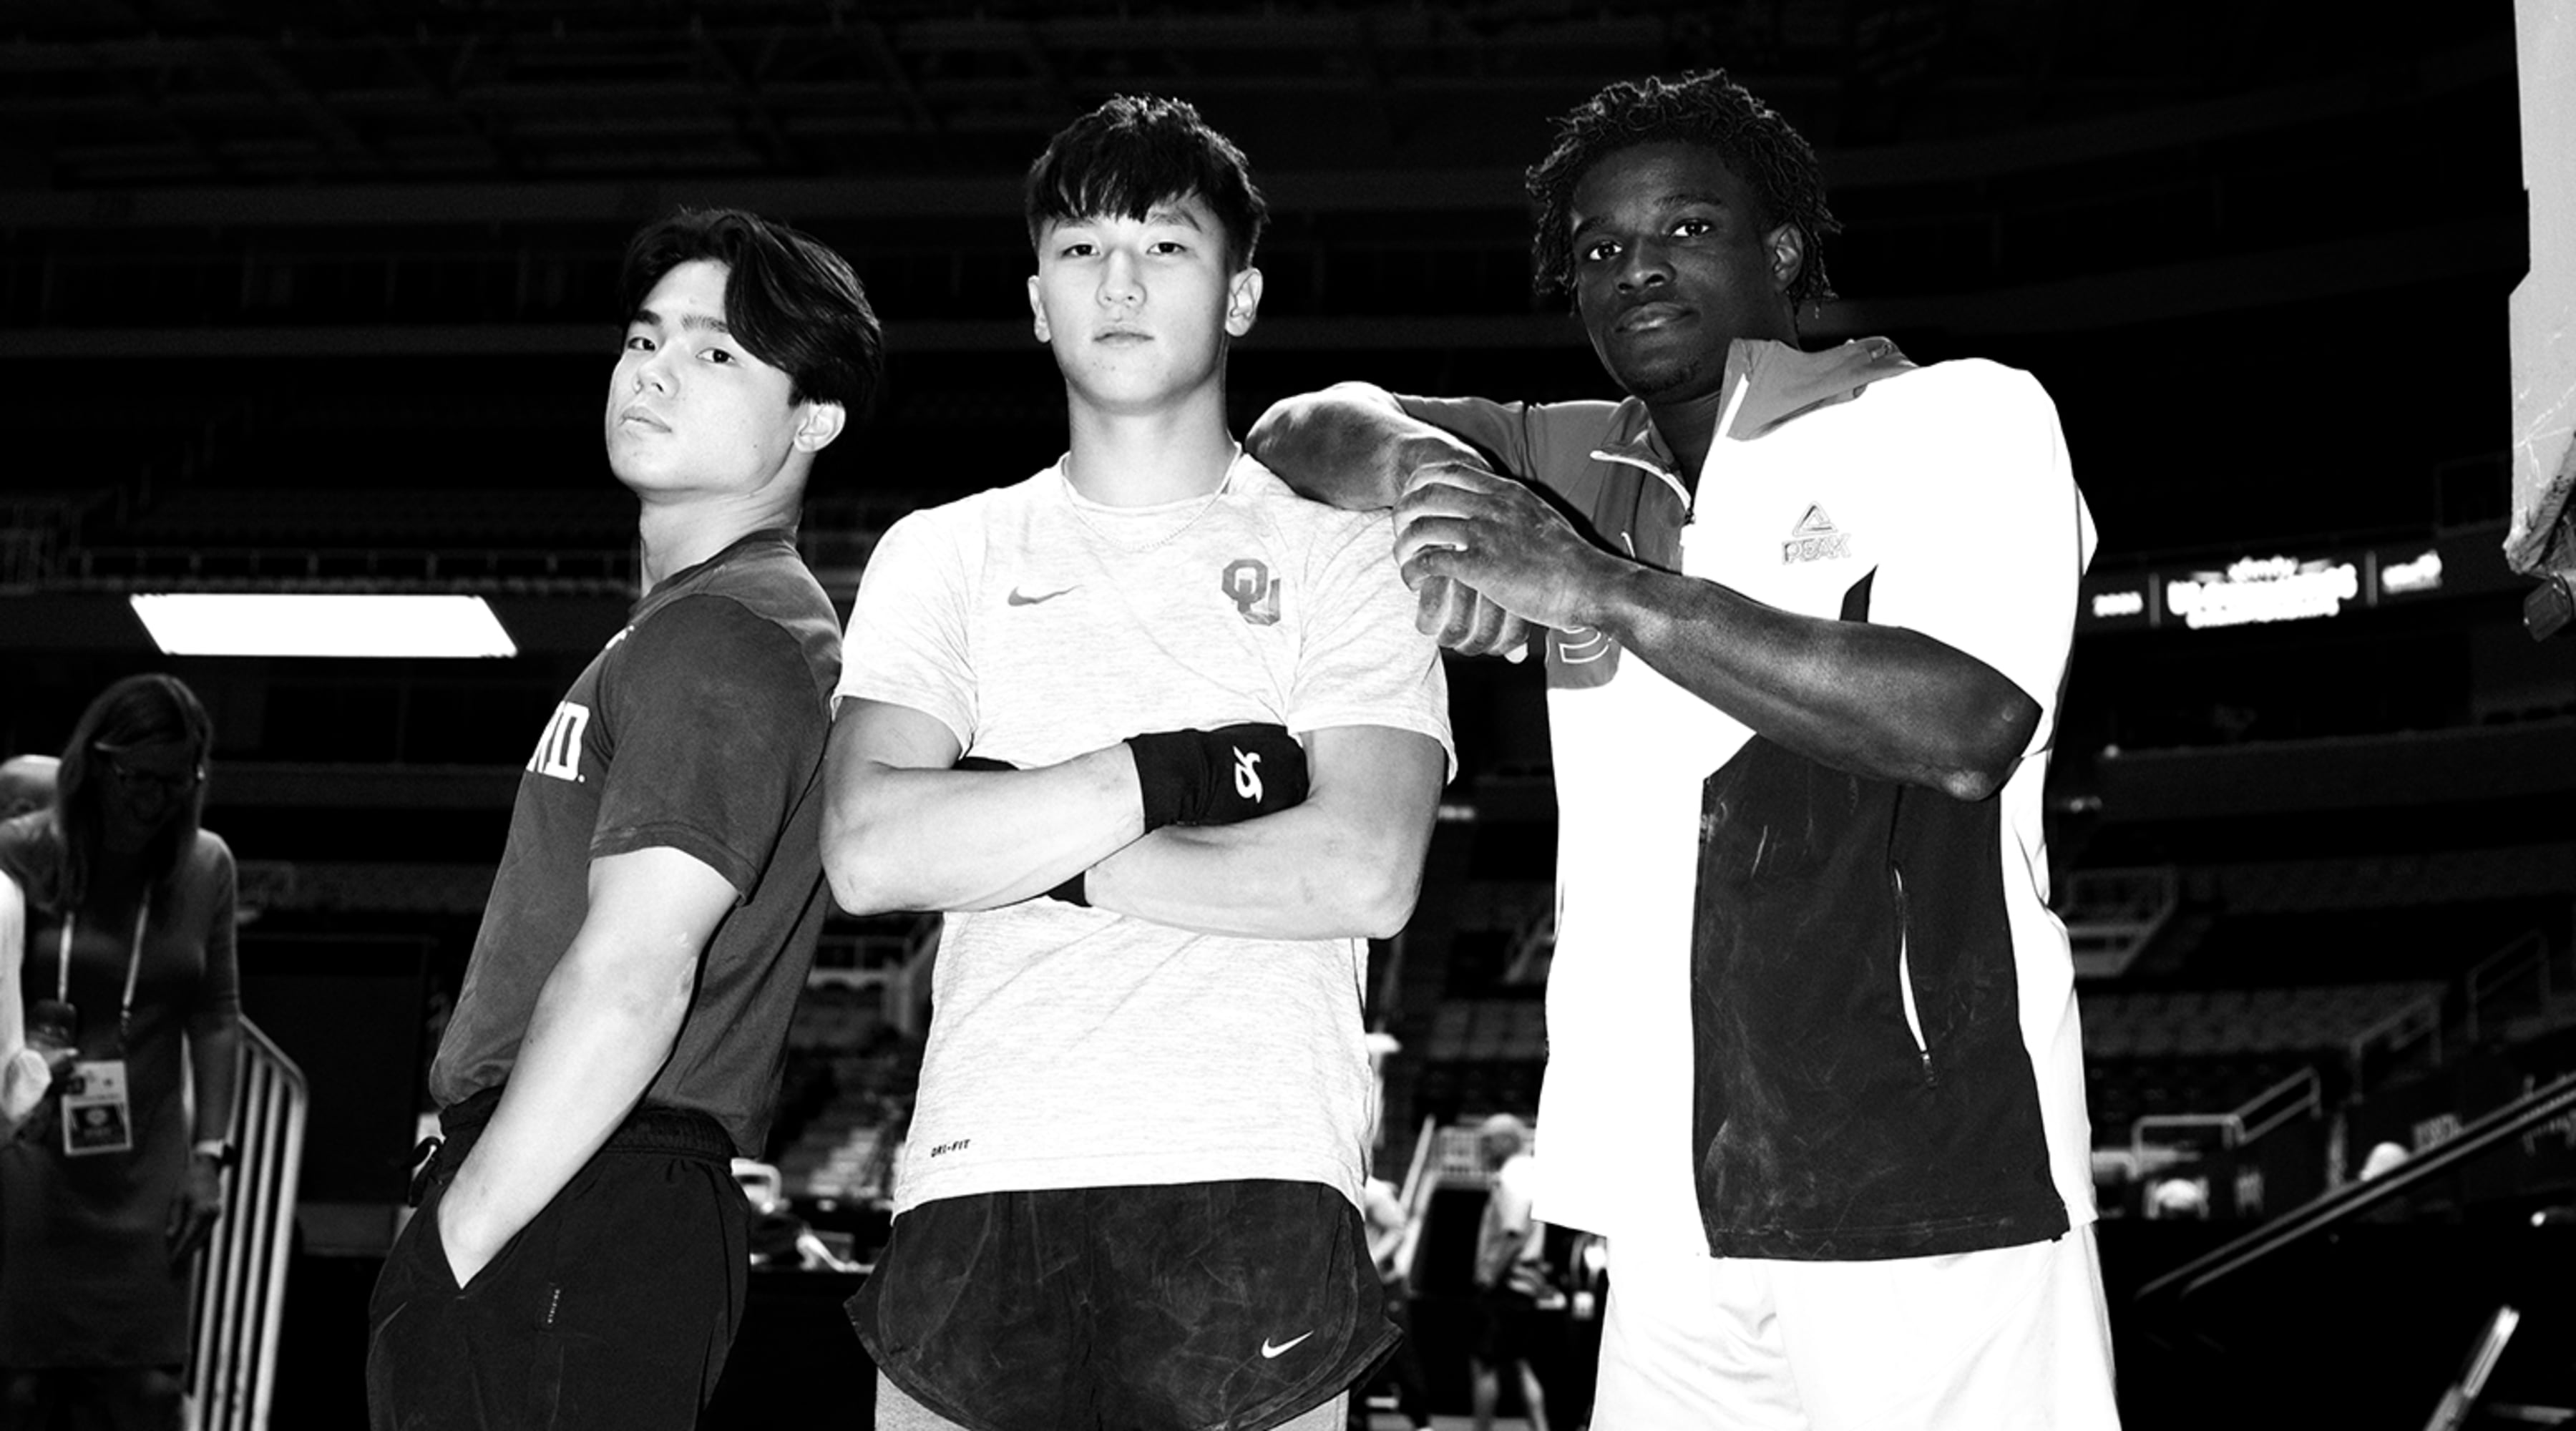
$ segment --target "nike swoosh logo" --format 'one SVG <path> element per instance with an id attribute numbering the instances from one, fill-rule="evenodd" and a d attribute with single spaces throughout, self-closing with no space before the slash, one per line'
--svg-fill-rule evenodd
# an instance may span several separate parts
<path id="1" fill-rule="evenodd" d="M 1074 589 L 1073 586 L 1052 591 L 1033 594 L 1026 594 L 1014 587 L 1005 600 L 1009 606 L 1022 606 L 1038 604 L 1062 595 Z"/>
<path id="2" fill-rule="evenodd" d="M 1298 1345 L 1313 1335 L 1312 1330 L 1286 1342 L 1274 1345 L 1265 1338 L 1261 1348 L 1261 1355 L 1266 1359 L 1273 1359 Z"/>

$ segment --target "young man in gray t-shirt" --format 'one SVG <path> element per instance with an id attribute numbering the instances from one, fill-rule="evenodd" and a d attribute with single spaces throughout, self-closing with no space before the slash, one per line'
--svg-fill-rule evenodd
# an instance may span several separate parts
<path id="1" fill-rule="evenodd" d="M 1374 1099 L 1360 1010 L 1367 937 L 1393 934 L 1409 917 L 1449 752 L 1445 683 L 1387 551 L 1384 522 L 1305 503 L 1242 452 L 1224 423 L 1226 345 L 1253 325 L 1262 280 L 1250 261 L 1264 213 L 1238 151 L 1179 101 L 1119 98 L 1059 133 L 1029 175 L 1033 320 L 1067 381 L 1071 450 L 1036 477 L 906 518 L 878 545 L 853 609 L 828 770 L 826 873 L 850 910 L 946 910 L 933 1016 L 889 1246 L 850 1312 L 879 1366 L 879 1427 L 1111 1424 L 1340 1428 L 1346 1388 L 1391 1342 L 1358 1208 Z"/>

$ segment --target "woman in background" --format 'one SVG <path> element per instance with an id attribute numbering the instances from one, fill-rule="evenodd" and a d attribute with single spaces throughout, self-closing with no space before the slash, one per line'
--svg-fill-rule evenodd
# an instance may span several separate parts
<path id="1" fill-rule="evenodd" d="M 180 1425 L 191 1260 L 222 1211 L 222 1170 L 229 1162 L 240 1028 L 234 943 L 235 866 L 228 847 L 198 826 L 212 729 L 199 699 L 177 678 L 152 673 L 115 682 L 83 712 L 61 760 L 57 804 L 0 824 L 0 872 L 23 893 L 23 949 L 0 952 L 18 960 L 31 1026 L 40 1005 L 71 1029 L 77 1052 L 42 1107 L 0 1154 L 0 1367 L 8 1368 L 0 1429 L 32 1431 L 87 1409 L 113 1427 L 167 1431 Z M 193 1075 L 194 1109 L 182 1091 Z"/>

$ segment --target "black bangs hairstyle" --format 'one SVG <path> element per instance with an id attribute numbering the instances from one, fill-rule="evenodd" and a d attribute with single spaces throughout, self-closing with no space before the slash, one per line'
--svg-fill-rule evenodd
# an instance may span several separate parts
<path id="1" fill-rule="evenodd" d="M 840 404 L 854 420 L 866 413 L 875 396 L 884 367 L 881 327 L 852 268 L 837 253 L 795 229 L 737 209 L 682 209 L 639 230 L 628 246 L 620 278 L 624 311 L 631 319 L 663 276 L 682 263 L 706 259 L 726 266 L 725 319 L 733 334 L 754 356 L 791 377 L 791 404 L 811 401 Z"/>
<path id="2" fill-rule="evenodd" d="M 1157 205 L 1197 197 L 1224 227 L 1225 255 L 1230 274 L 1249 268 L 1268 217 L 1266 202 L 1252 181 L 1246 157 L 1232 142 L 1206 124 L 1190 102 L 1155 96 L 1117 96 L 1058 132 L 1028 172 L 1024 193 L 1025 216 L 1033 249 L 1049 224 L 1103 217 L 1142 219 Z"/>
<path id="3" fill-rule="evenodd" d="M 1593 166 L 1612 152 L 1656 141 L 1679 141 L 1713 148 L 1756 195 L 1764 232 L 1786 223 L 1798 229 L 1804 242 L 1801 268 L 1786 294 L 1794 309 L 1834 297 L 1822 256 L 1821 239 L 1842 229 L 1827 207 L 1819 165 L 1812 147 L 1781 115 L 1718 69 L 1693 72 L 1669 83 L 1657 77 L 1612 83 L 1559 120 L 1553 149 L 1526 173 L 1526 189 L 1537 211 L 1533 240 L 1534 286 L 1543 300 L 1570 291 L 1572 282 L 1571 208 L 1574 189 Z"/>
<path id="4" fill-rule="evenodd" d="M 108 767 L 117 754 L 141 746 L 169 743 L 187 746 L 198 780 L 177 803 L 170 823 L 142 853 L 143 872 L 148 883 L 157 887 L 176 874 L 198 835 L 204 796 L 206 763 L 212 740 L 211 720 L 190 687 L 171 675 L 152 673 L 127 677 L 111 685 L 90 703 L 75 725 L 60 761 L 57 799 L 48 822 L 62 849 L 52 889 L 28 893 L 55 910 L 78 910 L 82 905 L 90 872 L 104 845 L 106 783 L 115 778 Z"/>

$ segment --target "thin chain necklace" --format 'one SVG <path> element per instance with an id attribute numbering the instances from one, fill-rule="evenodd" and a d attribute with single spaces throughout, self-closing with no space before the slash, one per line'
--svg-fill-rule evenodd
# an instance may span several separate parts
<path id="1" fill-rule="evenodd" d="M 1232 473 L 1243 457 L 1243 445 L 1238 441 L 1215 488 L 1200 500 L 1196 509 L 1172 531 L 1139 545 L 1120 539 L 1101 529 L 1083 509 L 1089 503 L 1073 484 L 1070 473 L 1071 458 L 1069 453 L 1058 466 L 1068 506 L 1079 523 L 1100 542 L 1133 555 L 1153 551 L 1174 541 L 1197 525 L 1230 488 Z"/>

